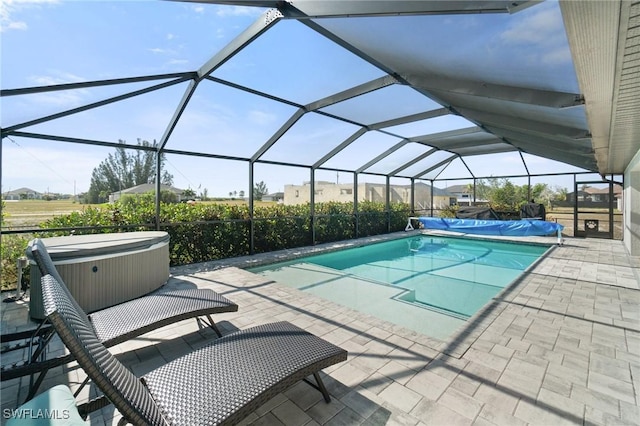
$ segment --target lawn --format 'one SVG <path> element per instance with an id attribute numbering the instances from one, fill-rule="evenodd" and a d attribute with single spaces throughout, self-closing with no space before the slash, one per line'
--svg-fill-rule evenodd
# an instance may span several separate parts
<path id="1" fill-rule="evenodd" d="M 36 226 L 40 223 L 55 216 L 65 215 L 77 211 L 81 211 L 91 205 L 81 204 L 70 199 L 65 200 L 53 200 L 49 201 L 39 200 L 25 200 L 15 201 L 5 200 L 3 211 L 5 221 L 4 226 L 10 227 L 23 226 Z"/>

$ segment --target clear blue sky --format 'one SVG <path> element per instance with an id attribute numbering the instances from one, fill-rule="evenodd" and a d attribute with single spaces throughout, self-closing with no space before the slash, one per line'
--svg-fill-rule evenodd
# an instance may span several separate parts
<path id="1" fill-rule="evenodd" d="M 174 2 L 136 1 L 1 1 L 1 87 L 5 89 L 196 70 L 261 15 L 262 9 Z M 507 65 L 514 52 L 521 52 L 519 62 L 505 69 L 525 80 L 527 75 L 562 72 L 568 75 L 563 85 L 577 91 L 569 52 L 557 5 L 552 2 L 532 7 L 516 15 L 431 17 L 432 32 L 442 37 L 415 44 L 440 53 L 442 64 L 463 67 L 474 63 L 480 74 L 493 72 L 502 60 Z M 282 21 L 218 70 L 215 76 L 298 102 L 307 103 L 384 75 L 377 69 L 294 21 Z M 251 156 L 291 115 L 296 108 L 205 81 L 198 88 L 168 144 L 168 148 L 238 156 Z M 114 149 L 12 137 L 2 140 L 2 192 L 25 186 L 41 192 L 80 193 L 88 190 L 91 172 Z M 106 141 L 159 140 L 187 85 L 183 84 L 22 130 Z M 249 191 L 248 163 L 169 155 L 167 165 L 177 187 L 208 191 L 209 196 L 225 196 L 232 191 Z M 264 158 L 310 164 L 354 132 L 358 127 L 307 113 Z M 2 98 L 2 127 L 8 126 L 158 83 L 154 82 Z M 334 108 L 359 119 L 367 114 L 373 123 L 391 111 L 409 114 L 438 106 L 401 86 L 387 90 L 387 99 L 356 100 Z M 340 168 L 356 168 L 386 149 L 393 138 L 372 133 L 327 164 Z M 285 184 L 299 184 L 309 179 L 308 169 L 256 165 L 255 181 L 264 181 L 271 192 L 282 191 Z M 480 176 L 526 173 L 515 154 L 468 159 L 473 171 Z M 472 125 L 454 116 L 416 124 L 415 133 L 424 134 Z M 527 156 L 530 173 L 572 171 L 578 169 Z M 419 154 L 408 147 L 380 169 L 404 162 Z M 350 175 L 318 171 L 317 180 L 351 181 Z M 445 176 L 452 177 L 468 174 L 458 162 L 445 171 Z M 365 31 L 371 20 L 356 20 L 348 31 Z M 552 185 L 571 186 L 571 180 L 553 180 Z M 418 18 L 407 19 L 406 31 L 419 22 Z M 381 178 L 359 178 L 378 182 Z"/>

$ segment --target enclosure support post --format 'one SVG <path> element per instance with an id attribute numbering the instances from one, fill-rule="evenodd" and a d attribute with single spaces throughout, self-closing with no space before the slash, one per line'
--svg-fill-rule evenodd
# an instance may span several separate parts
<path id="1" fill-rule="evenodd" d="M 358 173 L 354 171 L 353 174 L 354 187 L 353 190 L 353 201 L 354 205 L 353 209 L 355 220 L 355 238 L 359 238 L 359 223 L 358 200 Z"/>
<path id="2" fill-rule="evenodd" d="M 255 249 L 255 238 L 254 234 L 255 230 L 254 223 L 254 167 L 254 161 L 249 161 L 249 207 L 249 224 L 250 222 L 249 231 L 249 253 L 254 255 Z"/>
<path id="3" fill-rule="evenodd" d="M 410 180 L 410 210 L 411 216 L 415 216 L 415 178 L 412 177 Z"/>
<path id="4" fill-rule="evenodd" d="M 430 216 L 433 217 L 434 217 L 434 181 L 432 180 L 430 180 Z"/>
<path id="5" fill-rule="evenodd" d="M 161 189 L 161 155 L 162 155 L 160 146 L 157 148 L 155 162 L 156 160 L 156 173 L 155 180 L 156 178 L 155 186 L 156 190 L 155 199 L 155 230 L 158 231 L 160 230 L 160 211 Z"/>
<path id="6" fill-rule="evenodd" d="M 311 235 L 312 245 L 316 245 L 315 214 L 315 169 L 311 168 L 310 171 L 310 221 Z"/>
<path id="7" fill-rule="evenodd" d="M 387 233 L 391 233 L 391 221 L 390 200 L 390 176 L 387 175 L 386 178 L 386 200 L 385 200 L 387 216 Z"/>

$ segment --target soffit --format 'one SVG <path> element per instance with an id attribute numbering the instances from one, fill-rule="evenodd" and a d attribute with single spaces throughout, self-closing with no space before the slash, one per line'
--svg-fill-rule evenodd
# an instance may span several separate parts
<path id="1" fill-rule="evenodd" d="M 598 168 L 601 174 L 622 174 L 640 147 L 640 63 L 640 1 L 560 1 L 561 7 L 578 79 L 585 98 L 586 111 Z"/>

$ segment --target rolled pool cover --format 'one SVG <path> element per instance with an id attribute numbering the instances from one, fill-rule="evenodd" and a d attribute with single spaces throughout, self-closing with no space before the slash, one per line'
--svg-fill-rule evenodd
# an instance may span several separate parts
<path id="1" fill-rule="evenodd" d="M 446 218 L 420 217 L 418 219 L 422 224 L 424 228 L 485 235 L 520 236 L 543 236 L 557 234 L 563 230 L 564 226 L 558 223 L 539 220 L 526 220 L 528 219 L 507 221 L 493 220 L 469 219 Z"/>

